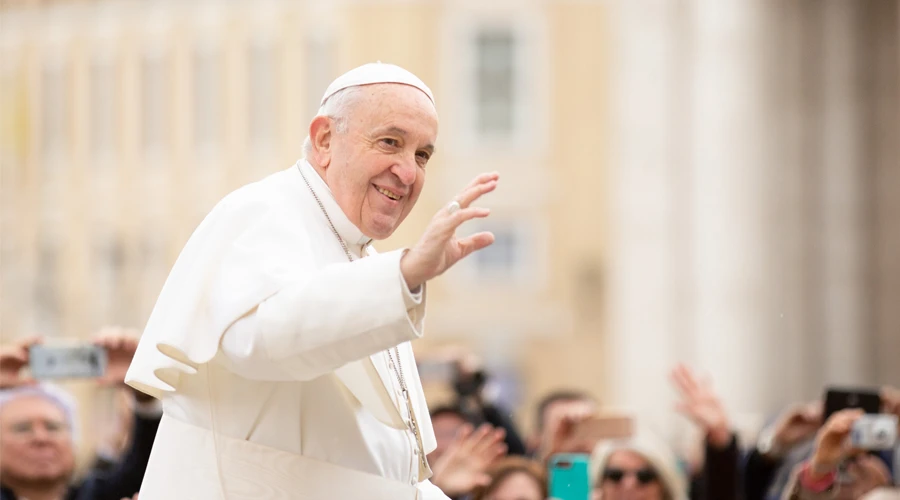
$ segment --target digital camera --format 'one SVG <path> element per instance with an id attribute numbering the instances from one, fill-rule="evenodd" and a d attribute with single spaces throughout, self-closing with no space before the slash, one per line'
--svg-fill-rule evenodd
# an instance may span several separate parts
<path id="1" fill-rule="evenodd" d="M 855 421 L 851 430 L 851 445 L 855 448 L 869 450 L 887 450 L 892 448 L 897 441 L 898 425 L 898 418 L 896 415 L 884 414 L 865 414 Z"/>

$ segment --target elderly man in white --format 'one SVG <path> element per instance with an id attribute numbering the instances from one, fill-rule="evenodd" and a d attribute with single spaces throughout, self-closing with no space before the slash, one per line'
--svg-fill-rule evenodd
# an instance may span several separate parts
<path id="1" fill-rule="evenodd" d="M 467 255 L 493 243 L 493 234 L 479 233 L 458 240 L 454 232 L 464 221 L 488 216 L 489 210 L 469 205 L 497 186 L 498 174 L 482 174 L 437 213 L 414 247 L 376 255 L 369 243 L 389 237 L 411 211 L 421 191 L 437 137 L 438 121 L 432 92 L 416 76 L 396 66 L 374 62 L 349 71 L 327 89 L 304 146 L 305 158 L 290 168 L 243 187 L 225 197 L 201 223 L 181 253 L 159 297 L 126 378 L 127 384 L 163 400 L 164 414 L 140 494 L 141 500 L 204 499 L 386 499 L 447 498 L 428 479 L 432 473 L 425 457 L 436 445 L 410 342 L 422 335 L 427 281 L 439 275 Z"/>

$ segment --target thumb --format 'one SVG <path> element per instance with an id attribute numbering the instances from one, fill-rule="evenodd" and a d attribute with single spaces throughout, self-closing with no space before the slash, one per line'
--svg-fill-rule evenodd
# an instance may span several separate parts
<path id="1" fill-rule="evenodd" d="M 476 486 L 483 487 L 487 486 L 492 483 L 492 478 L 488 474 L 484 473 L 478 473 L 474 481 Z"/>

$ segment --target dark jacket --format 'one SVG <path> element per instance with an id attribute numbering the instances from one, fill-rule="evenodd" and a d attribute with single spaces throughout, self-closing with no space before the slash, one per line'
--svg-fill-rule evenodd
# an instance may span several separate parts
<path id="1" fill-rule="evenodd" d="M 66 495 L 65 500 L 120 500 L 124 498 L 130 498 L 139 491 L 149 459 L 154 440 L 160 423 L 160 418 L 146 418 L 135 415 L 135 421 L 132 438 L 129 447 L 119 462 L 109 470 L 91 472 L 79 483 L 72 485 Z M 0 485 L 0 500 L 17 500 L 16 494 L 4 486 Z"/>
<path id="2" fill-rule="evenodd" d="M 732 435 L 730 443 L 725 448 L 717 448 L 706 441 L 704 467 L 701 475 L 695 478 L 691 484 L 690 499 L 695 500 L 734 500 L 738 498 L 740 479 L 740 452 L 736 435 Z"/>

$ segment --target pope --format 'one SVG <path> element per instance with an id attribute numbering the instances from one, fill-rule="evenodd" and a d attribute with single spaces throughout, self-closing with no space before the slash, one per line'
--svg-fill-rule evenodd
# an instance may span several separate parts
<path id="1" fill-rule="evenodd" d="M 389 237 L 411 212 L 421 192 L 438 135 L 438 120 L 433 93 L 417 76 L 397 66 L 373 62 L 352 70 L 336 79 L 326 90 L 303 147 L 304 158 L 291 167 L 236 190 L 221 200 L 196 229 L 178 258 L 155 305 L 125 380 L 130 386 L 162 400 L 164 412 L 140 494 L 141 500 L 182 499 L 447 499 L 429 480 L 431 472 L 426 456 L 436 444 L 410 341 L 422 336 L 427 284 L 466 256 L 493 243 L 494 235 L 484 232 L 457 239 L 456 229 L 467 220 L 487 217 L 490 211 L 472 204 L 497 187 L 497 173 L 482 174 L 438 211 L 414 247 L 378 254 L 371 243 Z"/>

